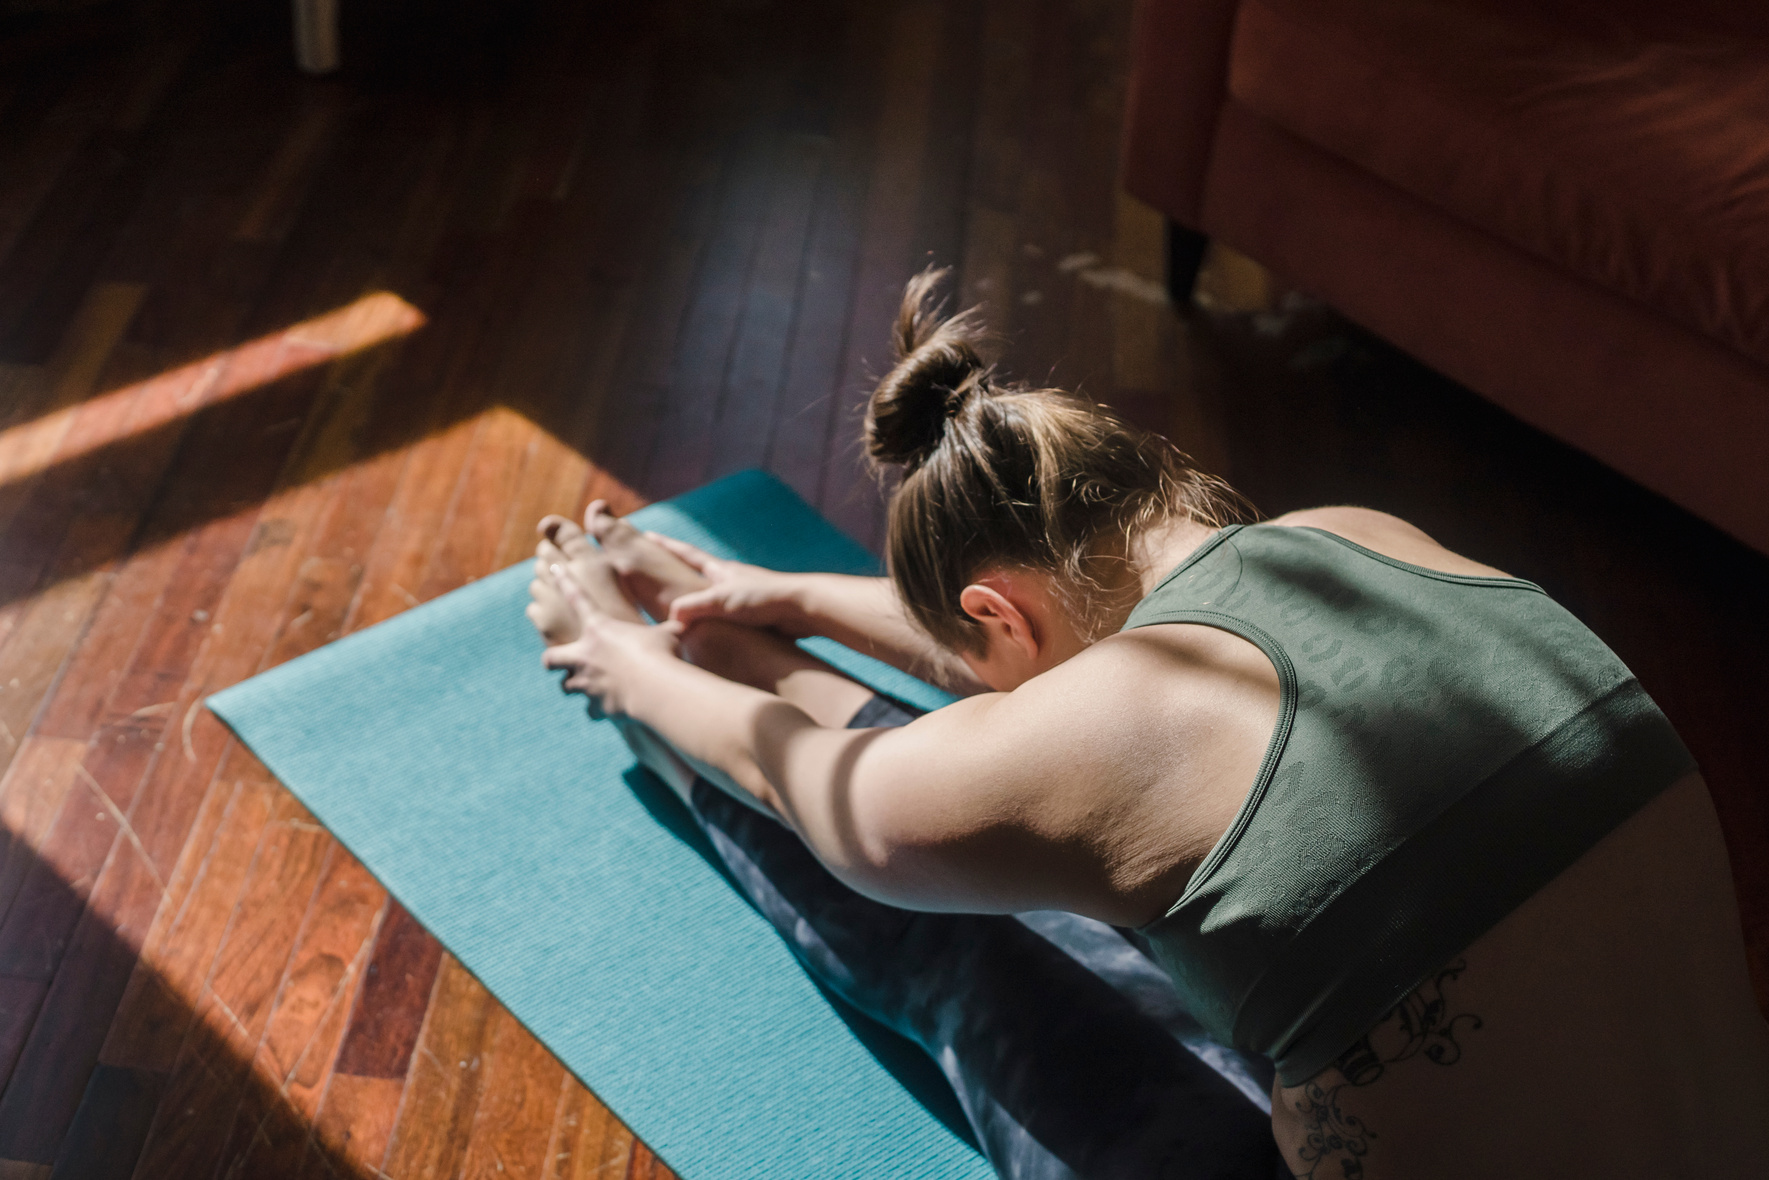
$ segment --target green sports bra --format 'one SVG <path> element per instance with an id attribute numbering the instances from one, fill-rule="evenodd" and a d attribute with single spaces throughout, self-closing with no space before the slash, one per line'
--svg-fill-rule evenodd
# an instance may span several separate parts
<path id="1" fill-rule="evenodd" d="M 1281 684 L 1279 717 L 1257 777 L 1233 822 L 1166 914 L 1140 930 L 1200 1021 L 1220 1040 L 1273 1058 L 1284 1085 L 1296 1085 L 1333 1063 L 1405 996 L 1695 764 L 1665 718 L 1615 654 L 1540 588 L 1523 580 L 1438 573 L 1382 556 L 1341 537 L 1312 528 L 1260 525 L 1225 527 L 1198 549 L 1136 606 L 1124 628 L 1192 622 L 1222 628 L 1257 644 L 1273 662 Z"/>

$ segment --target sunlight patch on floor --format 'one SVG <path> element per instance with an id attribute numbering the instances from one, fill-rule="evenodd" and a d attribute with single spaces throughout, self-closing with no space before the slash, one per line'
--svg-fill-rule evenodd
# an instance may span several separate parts
<path id="1" fill-rule="evenodd" d="M 424 313 L 395 294 L 378 290 L 332 311 L 124 387 L 81 399 L 54 398 L 56 402 L 72 401 L 0 433 L 0 485 L 15 484 L 127 438 L 166 426 L 205 408 L 302 371 L 413 333 L 427 322 Z"/>

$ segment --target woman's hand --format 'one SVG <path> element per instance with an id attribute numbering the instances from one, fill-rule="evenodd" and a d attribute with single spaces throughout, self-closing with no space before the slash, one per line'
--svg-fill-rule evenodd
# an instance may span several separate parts
<path id="1" fill-rule="evenodd" d="M 552 583 L 577 616 L 582 630 L 576 640 L 547 648 L 542 661 L 550 669 L 566 669 L 565 689 L 591 696 L 606 715 L 632 715 L 636 692 L 648 671 L 655 671 L 659 664 L 679 660 L 680 625 L 668 622 L 655 626 L 615 619 L 594 606 L 565 567 L 556 564 L 551 567 Z"/>
<path id="2" fill-rule="evenodd" d="M 684 542 L 655 533 L 646 533 L 647 539 L 665 548 L 708 579 L 710 586 L 678 596 L 671 605 L 669 620 L 683 628 L 701 619 L 716 618 L 744 625 L 771 628 L 791 638 L 803 638 L 813 633 L 807 625 L 803 596 L 803 575 L 790 574 L 714 557 Z"/>

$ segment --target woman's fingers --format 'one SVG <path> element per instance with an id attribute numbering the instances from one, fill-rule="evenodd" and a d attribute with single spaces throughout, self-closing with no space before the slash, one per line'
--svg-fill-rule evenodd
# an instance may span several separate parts
<path id="1" fill-rule="evenodd" d="M 568 692 L 580 692 L 592 696 L 595 688 L 589 661 L 589 653 L 580 640 L 569 643 L 550 646 L 543 652 L 543 666 L 550 670 L 562 670 L 567 672 L 561 686 Z"/>
<path id="2" fill-rule="evenodd" d="M 708 574 L 710 567 L 716 565 L 718 559 L 690 544 L 652 531 L 646 531 L 643 535 L 649 540 L 663 548 L 703 575 Z"/>
<path id="3" fill-rule="evenodd" d="M 668 617 L 671 622 L 684 627 L 702 618 L 725 616 L 727 612 L 727 603 L 724 595 L 716 588 L 707 588 L 679 595 L 671 604 Z"/>
<path id="4" fill-rule="evenodd" d="M 586 625 L 602 615 L 566 567 L 560 562 L 549 562 L 547 567 L 555 587 L 570 606 L 581 622 Z"/>

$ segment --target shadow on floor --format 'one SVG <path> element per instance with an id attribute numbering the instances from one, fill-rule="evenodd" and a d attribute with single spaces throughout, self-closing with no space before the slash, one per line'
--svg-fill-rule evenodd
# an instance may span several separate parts
<path id="1" fill-rule="evenodd" d="M 7 1131 L 0 1148 L 0 1168 L 9 1176 L 79 1180 L 141 1176 L 334 1177 L 355 1180 L 373 1175 L 318 1138 L 289 1090 L 308 1091 L 329 1068 L 336 1044 L 313 1042 L 311 1052 L 277 1064 L 256 1038 L 224 1033 L 233 1017 L 207 998 L 201 1010 L 138 959 L 141 927 L 114 928 L 119 890 L 100 886 L 101 897 L 87 898 L 93 882 L 71 885 L 9 830 L 0 863 L 5 913 L 0 929 L 0 1119 Z M 124 835 L 115 835 L 106 878 L 152 890 L 154 882 L 116 863 L 137 856 Z M 331 1003 L 348 1005 L 356 989 L 354 974 L 339 985 Z M 114 1024 L 92 1016 L 116 1011 L 121 1002 L 125 1012 Z"/>

